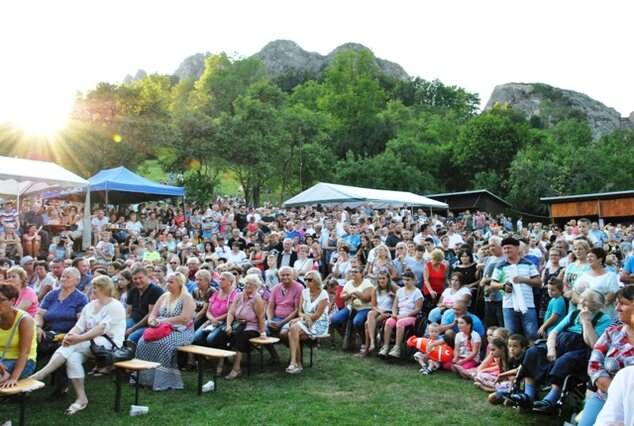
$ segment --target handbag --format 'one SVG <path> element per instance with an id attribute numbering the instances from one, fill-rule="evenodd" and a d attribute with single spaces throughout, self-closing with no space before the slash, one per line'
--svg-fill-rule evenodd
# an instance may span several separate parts
<path id="1" fill-rule="evenodd" d="M 118 347 L 109 335 L 105 334 L 102 336 L 107 339 L 112 345 L 111 349 L 96 344 L 92 338 L 91 341 L 90 348 L 95 357 L 97 368 L 103 368 L 111 366 L 115 362 L 130 360 L 134 357 L 134 353 L 133 349 L 126 346 Z"/>
<path id="2" fill-rule="evenodd" d="M 38 342 L 37 348 L 38 354 L 47 355 L 51 354 L 60 347 L 62 338 L 65 334 L 59 334 L 54 331 L 44 331 L 44 335 L 39 343 Z M 57 337 L 58 335 L 62 337 L 61 338 Z"/>
<path id="3" fill-rule="evenodd" d="M 246 326 L 246 322 L 243 320 L 233 320 L 231 328 L 231 332 L 232 334 L 236 334 L 240 333 L 245 330 Z"/>
<path id="4" fill-rule="evenodd" d="M 162 339 L 170 334 L 174 329 L 173 325 L 168 322 L 162 322 L 156 327 L 149 327 L 145 329 L 143 333 L 143 337 L 145 341 L 153 341 Z"/>

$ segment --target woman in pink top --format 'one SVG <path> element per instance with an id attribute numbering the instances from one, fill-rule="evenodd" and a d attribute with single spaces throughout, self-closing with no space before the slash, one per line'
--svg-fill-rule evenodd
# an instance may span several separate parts
<path id="1" fill-rule="evenodd" d="M 220 276 L 219 284 L 220 290 L 214 293 L 209 300 L 209 307 L 206 314 L 208 321 L 204 323 L 196 330 L 193 344 L 210 347 L 221 348 L 225 348 L 228 342 L 226 333 L 224 333 L 226 320 L 229 308 L 238 293 L 234 286 L 235 278 L 233 274 L 229 272 L 223 272 Z M 217 367 L 217 374 L 222 374 L 224 367 L 224 358 L 221 358 Z M 193 355 L 189 362 L 190 367 L 194 365 Z"/>
<path id="2" fill-rule="evenodd" d="M 18 309 L 24 310 L 32 317 L 34 317 L 38 309 L 38 299 L 34 290 L 28 286 L 28 277 L 26 271 L 20 266 L 11 267 L 7 272 L 8 283 L 16 287 L 19 293 L 14 306 Z"/>
<path id="3" fill-rule="evenodd" d="M 248 350 L 249 340 L 259 336 L 265 340 L 267 337 L 264 318 L 264 303 L 258 292 L 261 282 L 260 276 L 251 274 L 246 276 L 245 283 L 244 292 L 237 295 L 231 306 L 227 316 L 226 327 L 226 333 L 231 336 L 231 347 L 236 353 L 232 370 L 225 378 L 228 380 L 234 380 L 241 376 L 240 364 L 244 353 Z M 238 323 L 245 324 L 244 329 L 238 331 Z"/>

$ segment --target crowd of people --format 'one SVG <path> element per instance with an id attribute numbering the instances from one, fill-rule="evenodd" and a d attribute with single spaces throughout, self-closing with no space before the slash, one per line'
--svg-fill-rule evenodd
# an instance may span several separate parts
<path id="1" fill-rule="evenodd" d="M 159 362 L 161 367 L 143 372 L 135 379 L 155 390 L 184 388 L 181 371 L 193 368 L 193 359 L 179 359 L 176 347 L 192 344 L 231 349 L 237 353 L 228 366 L 221 360 L 216 371 L 230 381 L 241 377 L 241 364 L 252 337 L 278 336 L 289 348 L 290 360 L 286 373 L 302 373 L 301 342 L 331 336 L 331 347 L 337 334 L 363 358 L 403 359 L 411 354 L 425 377 L 444 369 L 473 381 L 475 386 L 487 392 L 489 402 L 511 404 L 546 413 L 558 412 L 563 382 L 568 375 L 589 376 L 591 391 L 579 422 L 586 425 L 633 414 L 626 409 L 617 410 L 633 401 L 612 401 L 612 386 L 634 367 L 634 258 L 630 241 L 634 230 L 620 224 L 599 225 L 586 219 L 572 220 L 563 226 L 528 223 L 479 211 L 443 216 L 404 206 L 374 209 L 370 202 L 355 208 L 312 206 L 293 209 L 278 207 L 247 208 L 238 198 L 220 197 L 207 206 L 152 204 L 130 206 L 125 210 L 95 210 L 91 216 L 91 242 L 81 242 L 84 229 L 81 208 L 59 200 L 23 202 L 19 209 L 7 201 L 0 215 L 0 346 L 4 347 L 0 369 L 0 387 L 14 386 L 20 378 L 55 376 L 53 398 L 65 396 L 69 380 L 77 397 L 66 412 L 72 415 L 88 406 L 83 363 L 92 355 L 91 346 L 134 346 L 136 358 Z M 93 368 L 88 376 L 109 375 L 109 367 Z M 281 361 L 274 345 L 267 345 L 273 364 Z M 551 387 L 546 395 L 538 392 L 546 384 Z"/>

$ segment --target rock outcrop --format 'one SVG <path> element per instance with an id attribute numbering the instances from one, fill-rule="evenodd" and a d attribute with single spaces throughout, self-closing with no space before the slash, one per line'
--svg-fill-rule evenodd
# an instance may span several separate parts
<path id="1" fill-rule="evenodd" d="M 268 43 L 262 50 L 251 56 L 262 61 L 269 76 L 273 78 L 290 72 L 305 73 L 312 75 L 320 75 L 332 62 L 337 54 L 341 52 L 366 50 L 372 53 L 370 49 L 360 44 L 348 43 L 338 47 L 325 56 L 315 52 L 306 51 L 293 41 L 285 40 L 278 40 Z M 198 53 L 185 59 L 174 73 L 178 78 L 198 78 L 203 74 L 205 61 L 210 53 Z M 374 63 L 380 71 L 387 75 L 406 80 L 409 76 L 401 66 L 397 64 L 384 59 L 374 57 Z"/>
<path id="2" fill-rule="evenodd" d="M 511 83 L 496 86 L 484 110 L 492 108 L 496 104 L 508 104 L 514 109 L 525 112 L 528 117 L 539 116 L 548 124 L 561 118 L 562 114 L 586 119 L 596 139 L 619 128 L 626 128 L 634 130 L 633 113 L 627 118 L 622 117 L 617 111 L 582 93 L 558 88 L 540 83 Z"/>

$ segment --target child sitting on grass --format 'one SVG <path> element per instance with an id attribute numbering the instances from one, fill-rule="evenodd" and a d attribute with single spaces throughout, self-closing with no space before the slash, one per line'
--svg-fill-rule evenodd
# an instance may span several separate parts
<path id="1" fill-rule="evenodd" d="M 453 357 L 453 350 L 444 341 L 440 336 L 440 325 L 437 323 L 431 323 L 428 327 L 428 331 L 430 338 L 412 336 L 408 340 L 407 345 L 411 347 L 415 347 L 420 350 L 414 355 L 414 359 L 421 365 L 419 372 L 424 375 L 428 375 L 439 368 L 446 362 L 450 361 Z"/>
<path id="2" fill-rule="evenodd" d="M 477 367 L 479 360 L 480 347 L 481 343 L 481 338 L 479 334 L 473 330 L 473 319 L 467 314 L 459 317 L 458 322 L 458 327 L 460 331 L 455 337 L 454 352 L 454 356 L 450 368 L 455 373 L 460 375 L 465 370 Z"/>
<path id="3" fill-rule="evenodd" d="M 556 278 L 552 278 L 547 285 L 547 290 L 550 298 L 545 315 L 543 324 L 537 332 L 540 337 L 546 338 L 550 332 L 566 315 L 566 303 L 563 296 L 564 286 L 563 280 Z"/>
<path id="4" fill-rule="evenodd" d="M 492 366 L 487 368 L 481 369 L 479 367 L 474 379 L 474 386 L 488 392 L 492 392 L 496 391 L 495 385 L 495 381 L 500 373 L 508 370 L 508 366 L 509 354 L 506 340 L 500 337 L 494 337 L 491 344 L 492 348 L 490 354 L 492 361 Z"/>
<path id="5" fill-rule="evenodd" d="M 493 352 L 496 347 L 492 344 L 495 338 L 501 338 L 506 343 L 511 332 L 507 329 L 502 327 L 497 327 L 491 326 L 487 331 L 487 337 L 488 343 L 485 357 L 478 367 L 467 370 L 463 370 L 461 376 L 469 380 L 474 380 L 478 373 L 497 374 L 499 372 L 499 368 L 496 362 Z"/>
<path id="6" fill-rule="evenodd" d="M 504 403 L 504 394 L 509 392 L 512 384 L 518 372 L 519 367 L 523 361 L 528 345 L 528 341 L 522 334 L 514 334 L 509 337 L 507 344 L 509 355 L 506 372 L 501 370 L 494 382 L 496 391 L 488 395 L 488 402 L 495 405 Z"/>

